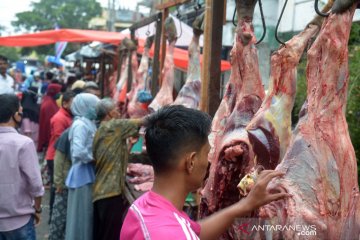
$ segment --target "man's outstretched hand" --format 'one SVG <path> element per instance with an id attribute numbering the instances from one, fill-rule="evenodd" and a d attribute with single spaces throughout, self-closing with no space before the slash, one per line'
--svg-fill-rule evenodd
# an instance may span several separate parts
<path id="1" fill-rule="evenodd" d="M 285 174 L 283 173 L 278 171 L 272 170 L 263 170 L 259 175 L 255 184 L 251 190 L 248 195 L 243 201 L 245 202 L 249 212 L 250 212 L 256 209 L 273 201 L 279 200 L 288 197 L 292 196 L 291 195 L 285 192 L 270 192 L 267 188 L 268 185 L 271 180 L 277 177 L 281 177 Z"/>

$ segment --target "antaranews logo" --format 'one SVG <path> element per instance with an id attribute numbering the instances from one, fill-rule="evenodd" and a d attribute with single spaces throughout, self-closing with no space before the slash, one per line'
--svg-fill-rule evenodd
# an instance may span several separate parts
<path id="1" fill-rule="evenodd" d="M 316 229 L 316 225 L 277 225 L 269 224 L 266 222 L 262 224 L 257 220 L 251 221 L 241 221 L 242 223 L 238 225 L 238 230 L 243 233 L 247 235 L 251 235 L 252 233 L 261 231 L 264 232 L 275 232 L 292 231 L 296 233 L 297 235 L 302 236 L 316 236 L 317 234 Z"/>

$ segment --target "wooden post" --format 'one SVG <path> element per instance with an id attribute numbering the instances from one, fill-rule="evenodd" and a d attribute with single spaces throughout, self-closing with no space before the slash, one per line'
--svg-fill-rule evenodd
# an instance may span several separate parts
<path id="1" fill-rule="evenodd" d="M 155 42 L 154 51 L 153 64 L 152 71 L 151 90 L 152 97 L 156 95 L 159 82 L 160 71 L 161 71 L 159 59 L 160 55 L 161 40 L 162 32 L 162 13 L 160 12 L 157 19 L 156 24 Z"/>
<path id="2" fill-rule="evenodd" d="M 221 71 L 221 62 L 222 40 L 222 29 L 223 21 L 218 21 L 223 19 L 224 11 L 224 0 L 206 0 L 205 11 L 205 21 L 204 44 L 204 50 L 202 70 L 202 84 L 201 95 L 200 110 L 207 112 L 213 117 L 220 103 L 220 93 Z"/>
<path id="3" fill-rule="evenodd" d="M 159 77 L 160 87 L 162 84 L 162 70 L 164 66 L 166 53 L 166 48 L 167 42 L 165 30 L 165 24 L 164 24 L 166 19 L 169 15 L 169 10 L 170 9 L 166 8 L 163 10 L 162 23 L 162 32 L 161 30 L 162 36 L 161 46 L 160 65 L 160 70 L 159 74 L 160 78 Z"/>
<path id="4" fill-rule="evenodd" d="M 134 50 L 129 50 L 129 60 L 128 75 L 127 88 L 127 92 L 130 92 L 132 85 L 131 87 L 132 83 L 132 76 L 133 78 L 132 69 L 132 55 Z M 135 39 L 135 31 L 133 30 L 131 30 L 131 40 L 134 41 Z"/>
<path id="5" fill-rule="evenodd" d="M 124 51 L 118 50 L 118 55 L 117 70 L 117 74 L 116 83 L 118 83 L 120 79 L 121 73 L 124 54 Z M 120 45 L 118 47 L 120 50 Z"/>

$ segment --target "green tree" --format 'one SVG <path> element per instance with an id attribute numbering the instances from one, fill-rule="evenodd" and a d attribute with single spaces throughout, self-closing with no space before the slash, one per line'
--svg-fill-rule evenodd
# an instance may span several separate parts
<path id="1" fill-rule="evenodd" d="M 17 31 L 24 30 L 32 32 L 33 31 L 38 31 L 54 29 L 56 24 L 61 28 L 84 29 L 88 29 L 88 23 L 92 18 L 100 15 L 102 10 L 100 4 L 95 0 L 41 0 L 38 2 L 32 2 L 31 4 L 32 10 L 23 12 L 16 14 L 16 20 L 11 23 Z M 25 55 L 30 52 L 34 50 L 40 54 L 54 55 L 54 46 L 42 46 L 42 47 L 30 48 L 24 48 L 21 53 Z M 75 50 L 73 45 L 70 44 L 66 49 L 65 54 Z"/>
<path id="2" fill-rule="evenodd" d="M 15 61 L 19 60 L 20 56 L 19 58 L 19 49 L 11 47 L 6 47 L 0 46 L 0 55 L 2 55 L 6 57 L 11 61 Z"/>

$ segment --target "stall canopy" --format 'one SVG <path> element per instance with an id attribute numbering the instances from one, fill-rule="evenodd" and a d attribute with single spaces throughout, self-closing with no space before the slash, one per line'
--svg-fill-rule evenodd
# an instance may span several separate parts
<path id="1" fill-rule="evenodd" d="M 40 32 L 28 34 L 19 35 L 3 37 L 0 37 L 0 46 L 17 47 L 31 47 L 35 46 L 53 44 L 60 41 L 71 42 L 88 42 L 97 41 L 107 43 L 115 44 L 119 44 L 127 35 L 117 32 L 98 31 L 90 30 L 68 29 L 60 29 L 58 30 L 48 30 Z"/>
<path id="2" fill-rule="evenodd" d="M 70 42 L 88 42 L 97 41 L 117 45 L 121 43 L 122 39 L 129 36 L 126 32 L 122 33 L 116 32 L 99 31 L 91 30 L 67 29 L 60 29 L 58 30 L 49 30 L 35 33 L 19 35 L 12 36 L 0 37 L 0 46 L 15 47 L 32 47 L 42 45 L 54 44 L 59 41 Z M 182 49 L 176 48 L 174 54 L 174 63 L 176 67 L 183 70 L 187 70 L 188 58 L 188 52 Z M 227 61 L 221 61 L 221 71 L 226 71 L 230 69 L 230 63 Z M 144 40 L 141 35 L 139 38 L 139 47 L 138 52 L 141 53 L 143 52 Z M 149 53 L 153 56 L 153 50 Z"/>

